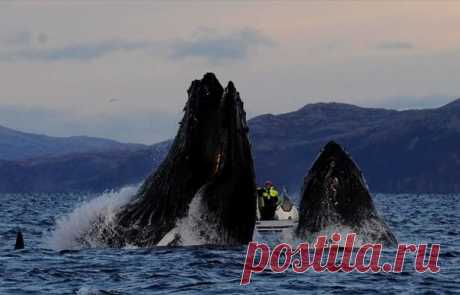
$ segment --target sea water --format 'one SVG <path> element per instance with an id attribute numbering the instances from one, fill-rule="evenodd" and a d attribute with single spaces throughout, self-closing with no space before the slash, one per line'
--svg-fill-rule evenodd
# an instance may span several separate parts
<path id="1" fill-rule="evenodd" d="M 119 207 L 129 200 L 136 188 L 126 188 L 119 192 L 100 195 L 82 194 L 0 194 L 0 294 L 163 294 L 169 292 L 179 294 L 239 294 L 243 293 L 284 294 L 340 294 L 344 293 L 363 294 L 440 294 L 459 293 L 460 286 L 460 195 L 405 195 L 375 194 L 374 199 L 378 210 L 401 242 L 414 243 L 441 243 L 441 251 L 439 262 L 441 269 L 440 273 L 418 273 L 413 270 L 413 264 L 407 263 L 402 273 L 315 273 L 311 271 L 298 275 L 290 270 L 280 274 L 267 271 L 253 275 L 250 286 L 239 286 L 246 251 L 246 247 L 216 247 L 202 246 L 142 248 L 109 249 L 88 240 L 84 249 L 75 238 L 88 227 L 95 214 L 103 215 L 109 221 Z M 20 227 L 25 237 L 25 250 L 13 251 L 16 233 Z"/>

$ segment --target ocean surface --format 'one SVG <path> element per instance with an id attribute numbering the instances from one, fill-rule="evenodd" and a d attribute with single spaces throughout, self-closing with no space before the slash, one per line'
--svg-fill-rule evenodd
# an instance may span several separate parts
<path id="1" fill-rule="evenodd" d="M 281 275 L 267 271 L 253 275 L 250 286 L 239 286 L 246 251 L 246 247 L 212 247 L 206 246 L 172 247 L 160 247 L 152 249 L 135 249 L 79 248 L 73 239 L 88 223 L 95 211 L 105 210 L 109 213 L 115 206 L 108 210 L 106 205 L 119 196 L 115 193 L 103 196 L 70 194 L 18 194 L 0 195 L 0 294 L 162 294 L 166 293 L 185 294 L 239 294 L 243 293 L 284 294 L 341 294 L 345 293 L 360 294 L 449 294 L 460 293 L 460 195 L 375 195 L 374 200 L 379 211 L 401 242 L 414 243 L 441 243 L 441 252 L 439 262 L 441 269 L 440 273 L 416 273 L 413 269 L 413 263 L 406 263 L 403 273 L 315 273 L 311 271 L 301 274 L 293 273 L 291 269 Z M 26 249 L 17 251 L 13 250 L 18 227 L 24 234 Z M 393 260 L 394 251 L 388 250 L 384 252 L 389 262 Z M 271 242 L 278 237 L 270 237 Z"/>

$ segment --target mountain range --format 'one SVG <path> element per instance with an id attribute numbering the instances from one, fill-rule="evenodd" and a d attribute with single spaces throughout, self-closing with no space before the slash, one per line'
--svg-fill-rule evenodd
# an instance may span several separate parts
<path id="1" fill-rule="evenodd" d="M 139 149 L 146 146 L 139 144 L 134 144 L 122 143 L 112 140 L 84 136 L 62 137 L 54 137 L 23 132 L 0 126 L 0 160 L 18 160 L 29 159 L 46 156 L 57 156 L 75 153 L 114 151 L 130 151 Z"/>
<path id="2" fill-rule="evenodd" d="M 299 191 L 302 178 L 305 174 L 323 145 L 332 140 L 341 143 L 360 167 L 371 190 L 375 192 L 408 193 L 439 193 L 460 192 L 460 99 L 447 105 L 434 109 L 396 111 L 383 109 L 363 108 L 351 105 L 334 103 L 325 104 L 321 103 L 308 105 L 295 112 L 279 115 L 264 115 L 251 120 L 250 125 L 252 140 L 254 147 L 256 169 L 259 180 L 272 179 Z"/>
<path id="3" fill-rule="evenodd" d="M 332 140 L 344 146 L 362 170 L 371 191 L 395 193 L 460 193 L 460 98 L 447 105 L 433 109 L 409 110 L 400 111 L 385 109 L 359 107 L 354 105 L 338 103 L 323 103 L 309 104 L 296 111 L 279 115 L 267 114 L 248 120 L 258 183 L 267 179 L 294 192 L 299 191 L 304 176 L 323 145 Z M 115 141 L 85 137 L 58 138 L 24 133 L 0 127 L 0 192 L 59 192 L 100 191 L 139 182 L 161 163 L 169 148 L 170 140 L 150 146 L 120 143 Z"/>

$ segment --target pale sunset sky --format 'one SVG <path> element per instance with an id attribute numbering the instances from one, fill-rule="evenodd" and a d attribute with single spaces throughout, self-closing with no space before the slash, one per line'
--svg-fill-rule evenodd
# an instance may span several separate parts
<path id="1" fill-rule="evenodd" d="M 88 135 L 149 144 L 174 136 L 186 98 L 186 91 L 192 80 L 201 78 L 205 72 L 215 72 L 223 85 L 232 80 L 240 92 L 249 116 L 293 111 L 308 103 L 336 101 L 370 107 L 381 107 L 398 109 L 436 107 L 460 97 L 460 2 L 373 1 L 305 2 L 270 1 L 244 2 L 209 1 L 129 2 L 114 1 L 20 2 L 11 1 L 0 3 L 0 125 L 19 130 L 57 136 Z"/>

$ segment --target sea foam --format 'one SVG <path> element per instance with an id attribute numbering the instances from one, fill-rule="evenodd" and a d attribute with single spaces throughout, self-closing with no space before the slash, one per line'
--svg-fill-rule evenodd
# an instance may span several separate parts
<path id="1" fill-rule="evenodd" d="M 135 195 L 139 185 L 125 187 L 117 191 L 106 192 L 91 200 L 85 201 L 77 206 L 71 213 L 61 216 L 56 219 L 56 223 L 54 229 L 45 236 L 44 244 L 49 248 L 57 250 L 70 249 L 79 249 L 85 247 L 96 247 L 105 246 L 99 244 L 97 240 L 88 233 L 95 222 L 102 222 L 110 227 L 115 217 L 120 208 L 129 202 Z"/>

